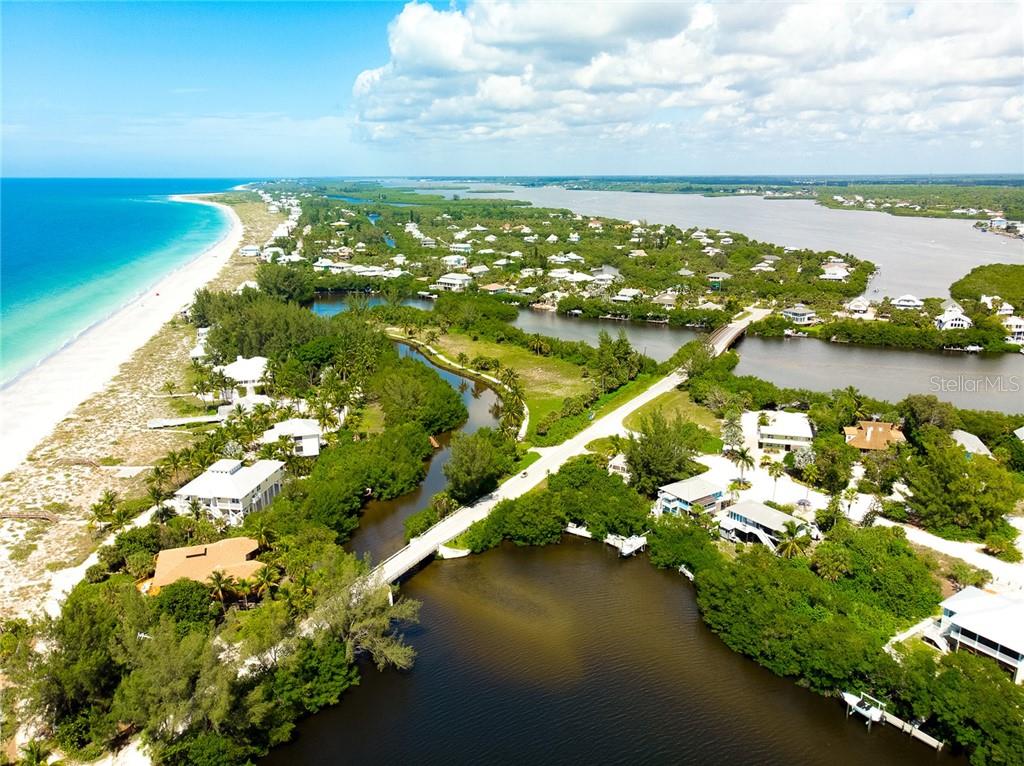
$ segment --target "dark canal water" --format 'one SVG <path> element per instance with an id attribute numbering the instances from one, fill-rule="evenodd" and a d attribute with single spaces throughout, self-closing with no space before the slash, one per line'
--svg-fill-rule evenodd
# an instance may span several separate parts
<path id="1" fill-rule="evenodd" d="M 422 601 L 421 623 L 407 634 L 419 656 L 411 672 L 365 670 L 362 684 L 346 693 L 341 703 L 299 723 L 295 741 L 272 752 L 263 762 L 269 766 L 309 764 L 647 763 L 871 766 L 963 766 L 961 760 L 936 753 L 884 727 L 869 733 L 857 719 L 847 719 L 841 703 L 812 694 L 733 653 L 701 624 L 691 585 L 678 574 L 655 569 L 642 557 L 620 560 L 608 546 L 566 537 L 561 545 L 533 549 L 506 545 L 480 556 L 429 564 L 402 585 L 404 595 Z M 441 469 L 448 456 L 446 435 L 421 489 L 396 500 L 369 506 L 349 549 L 379 559 L 402 546 L 402 519 L 422 507 L 444 484 Z M 466 431 L 492 424 L 493 393 L 447 371 L 438 370 L 462 395 L 470 410 Z M 405 347 L 402 352 L 427 361 Z"/>
<path id="2" fill-rule="evenodd" d="M 740 357 L 737 374 L 757 376 L 780 385 L 827 391 L 852 385 L 871 396 L 895 402 L 912 393 L 930 393 L 964 408 L 997 410 L 1010 413 L 1024 412 L 1024 354 L 981 355 L 950 352 L 910 351 L 830 343 L 813 339 L 775 339 L 744 337 L 736 347 Z M 602 328 L 613 334 L 623 330 L 635 348 L 658 361 L 666 360 L 683 344 L 701 335 L 697 331 L 664 325 L 567 317 L 552 312 L 521 310 L 513 324 L 527 332 L 595 343 Z M 313 306 L 318 313 L 331 314 L 344 309 L 342 297 L 323 297 Z M 429 301 L 411 300 L 409 304 L 428 309 L 433 305 Z"/>
<path id="3" fill-rule="evenodd" d="M 296 740 L 272 753 L 266 764 L 399 764 L 614 763 L 875 766 L 961 765 L 962 761 L 936 753 L 886 727 L 867 728 L 854 718 L 846 719 L 842 703 L 814 695 L 734 654 L 701 624 L 690 585 L 679 574 L 654 569 L 644 558 L 622 560 L 600 544 L 568 537 L 561 545 L 537 549 L 506 546 L 477 557 L 431 563 L 402 586 L 405 595 L 422 601 L 421 625 L 408 635 L 419 654 L 414 668 L 406 673 L 365 670 L 362 684 L 347 693 L 340 704 L 300 723 Z"/>

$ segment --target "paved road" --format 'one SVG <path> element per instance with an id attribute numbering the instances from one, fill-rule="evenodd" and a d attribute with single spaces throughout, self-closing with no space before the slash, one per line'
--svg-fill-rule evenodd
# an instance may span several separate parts
<path id="1" fill-rule="evenodd" d="M 412 539 L 407 546 L 378 565 L 372 576 L 381 582 L 393 582 L 424 560 L 433 556 L 438 547 L 465 531 L 475 522 L 486 517 L 497 502 L 521 496 L 538 485 L 551 473 L 556 473 L 570 458 L 586 452 L 586 445 L 593 440 L 625 432 L 624 419 L 647 403 L 678 386 L 684 379 L 683 374 L 673 373 L 658 381 L 645 391 L 593 423 L 578 435 L 556 446 L 535 449 L 542 456 L 522 474 L 514 476 L 503 483 L 491 494 L 471 506 L 465 507 L 450 515 L 418 537 Z"/>

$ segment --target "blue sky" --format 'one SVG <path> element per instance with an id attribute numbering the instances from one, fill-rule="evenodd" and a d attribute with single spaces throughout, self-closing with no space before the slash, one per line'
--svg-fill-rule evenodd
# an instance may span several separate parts
<path id="1" fill-rule="evenodd" d="M 127 176 L 209 176 L 632 173 L 916 173 L 1024 171 L 1024 45 L 1020 4 L 878 3 L 784 4 L 476 2 L 433 4 L 403 3 L 2 3 L 3 174 L 8 175 Z"/>

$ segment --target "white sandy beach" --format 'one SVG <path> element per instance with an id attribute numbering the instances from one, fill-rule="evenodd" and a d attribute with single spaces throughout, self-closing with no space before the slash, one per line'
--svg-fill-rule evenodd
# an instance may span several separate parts
<path id="1" fill-rule="evenodd" d="M 214 278 L 242 242 L 243 228 L 237 213 L 229 206 L 180 194 L 173 200 L 217 206 L 229 216 L 231 227 L 225 237 L 193 260 L 169 274 L 145 293 L 84 333 L 68 345 L 0 391 L 0 476 L 17 467 L 50 432 L 81 403 L 104 388 L 133 353 L 159 331 L 162 326 L 191 301 L 194 292 Z"/>

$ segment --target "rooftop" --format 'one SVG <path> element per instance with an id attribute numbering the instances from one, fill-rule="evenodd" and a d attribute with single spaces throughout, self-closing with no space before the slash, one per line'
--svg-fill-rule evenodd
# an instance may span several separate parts
<path id="1" fill-rule="evenodd" d="M 1018 652 L 1024 653 L 1024 600 L 1005 595 L 991 593 L 972 586 L 968 586 L 942 602 L 941 606 L 953 612 L 952 622 L 1008 649 Z"/>
<path id="2" fill-rule="evenodd" d="M 275 460 L 259 460 L 250 466 L 243 466 L 240 460 L 222 459 L 217 461 L 203 473 L 176 491 L 175 495 L 179 497 L 213 497 L 235 499 L 242 498 L 283 467 L 285 463 Z"/>
<path id="3" fill-rule="evenodd" d="M 154 577 L 150 581 L 150 592 L 182 579 L 187 579 L 205 583 L 214 571 L 221 571 L 225 574 L 237 578 L 247 578 L 263 567 L 263 563 L 250 559 L 260 548 L 255 540 L 245 537 L 224 539 L 210 544 L 168 549 L 158 552 Z"/>
<path id="4" fill-rule="evenodd" d="M 660 491 L 687 502 L 723 492 L 723 487 L 701 476 L 694 477 L 662 486 Z"/>
<path id="5" fill-rule="evenodd" d="M 883 450 L 893 443 L 900 443 L 905 441 L 905 437 L 898 427 L 891 423 L 875 421 L 860 421 L 857 426 L 850 426 L 844 427 L 844 433 L 847 443 L 858 449 L 867 450 Z"/>

